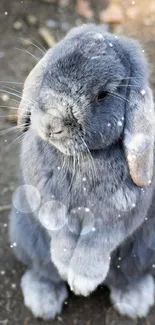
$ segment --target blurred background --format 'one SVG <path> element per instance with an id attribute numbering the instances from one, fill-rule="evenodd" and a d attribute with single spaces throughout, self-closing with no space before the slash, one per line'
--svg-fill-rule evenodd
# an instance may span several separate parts
<path id="1" fill-rule="evenodd" d="M 20 135 L 15 129 L 17 117 L 17 108 L 19 103 L 24 80 L 32 68 L 48 48 L 55 45 L 73 26 L 77 26 L 83 23 L 90 22 L 104 25 L 106 31 L 110 31 L 119 35 L 123 34 L 134 37 L 142 43 L 144 51 L 150 63 L 150 82 L 153 90 L 155 91 L 155 0 L 40 0 L 0 0 L 0 154 L 0 273 L 0 325 L 45 325 L 50 324 L 59 325 L 63 324 L 68 325 L 155 325 L 155 306 L 151 311 L 147 319 L 133 321 L 118 315 L 110 305 L 108 289 L 102 286 L 89 298 L 77 297 L 71 293 L 69 298 L 64 305 L 64 310 L 62 314 L 58 316 L 54 322 L 48 322 L 34 319 L 29 311 L 24 307 L 23 300 L 20 289 L 20 278 L 24 270 L 23 266 L 15 260 L 8 242 L 7 230 L 8 224 L 7 218 L 10 208 L 12 194 L 17 185 L 18 177 L 18 159 L 20 139 Z"/>

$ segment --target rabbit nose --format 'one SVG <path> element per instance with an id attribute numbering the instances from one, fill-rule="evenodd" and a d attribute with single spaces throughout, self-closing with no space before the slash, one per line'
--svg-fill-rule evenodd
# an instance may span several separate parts
<path id="1" fill-rule="evenodd" d="M 49 126 L 48 124 L 48 128 L 49 136 L 55 135 L 53 136 L 57 135 L 61 135 L 63 132 L 63 126 L 61 120 L 57 118 L 53 118 L 50 122 Z"/>

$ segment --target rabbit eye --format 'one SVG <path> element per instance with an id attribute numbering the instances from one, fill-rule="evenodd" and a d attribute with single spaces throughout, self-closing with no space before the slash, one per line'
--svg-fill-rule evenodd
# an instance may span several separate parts
<path id="1" fill-rule="evenodd" d="M 101 91 L 101 93 L 100 91 L 97 97 L 97 101 L 101 101 L 105 99 L 105 98 L 108 94 L 109 93 L 105 91 Z"/>

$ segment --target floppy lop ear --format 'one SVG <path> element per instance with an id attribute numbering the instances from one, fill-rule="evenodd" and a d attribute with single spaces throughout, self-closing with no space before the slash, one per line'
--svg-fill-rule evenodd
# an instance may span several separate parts
<path id="1" fill-rule="evenodd" d="M 40 88 L 44 77 L 44 73 L 48 64 L 49 50 L 45 55 L 37 64 L 30 73 L 26 79 L 23 90 L 22 97 L 18 110 L 18 125 L 20 126 L 20 130 L 25 132 L 28 128 L 31 122 L 30 121 L 31 111 L 34 109 L 37 102 L 38 97 Z"/>
<path id="2" fill-rule="evenodd" d="M 154 149 L 155 127 L 155 121 L 154 108 L 153 97 L 151 89 L 147 87 L 143 89 L 135 89 L 131 87 L 129 98 L 126 110 L 126 122 L 124 134 L 124 139 L 125 151 L 128 165 L 131 177 L 134 183 L 138 186 L 148 186 L 151 182 L 153 174 L 154 158 Z"/>

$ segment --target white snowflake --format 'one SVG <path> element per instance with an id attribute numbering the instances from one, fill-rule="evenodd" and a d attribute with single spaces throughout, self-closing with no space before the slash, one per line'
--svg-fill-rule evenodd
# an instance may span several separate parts
<path id="1" fill-rule="evenodd" d="M 146 93 L 145 88 L 144 90 L 143 88 L 140 92 L 142 95 L 143 97 Z"/>
<path id="2" fill-rule="evenodd" d="M 118 126 L 122 126 L 122 121 L 118 121 L 117 125 L 118 123 Z"/>

